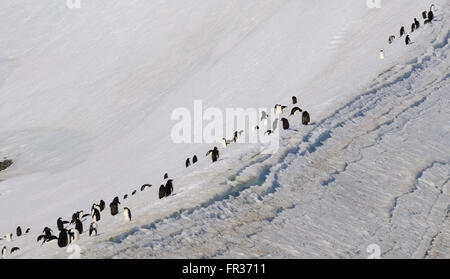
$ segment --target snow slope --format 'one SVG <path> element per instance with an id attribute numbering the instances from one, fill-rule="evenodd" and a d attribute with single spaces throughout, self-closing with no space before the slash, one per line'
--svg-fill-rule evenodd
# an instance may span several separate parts
<path id="1" fill-rule="evenodd" d="M 18 225 L 32 228 L 30 235 L 0 245 L 21 247 L 16 257 L 67 257 L 67 252 L 52 243 L 41 247 L 34 241 L 44 226 L 55 227 L 58 216 L 68 219 L 75 210 L 89 211 L 91 203 L 130 193 L 145 183 L 153 183 L 153 187 L 124 202 L 133 211 L 134 221 L 128 225 L 119 217 L 102 216 L 99 237 L 78 241 L 84 257 L 366 257 L 366 247 L 373 243 L 381 246 L 383 257 L 448 257 L 449 158 L 448 37 L 450 8 L 448 1 L 436 1 L 437 21 L 411 34 L 414 44 L 406 48 L 401 38 L 390 46 L 386 39 L 430 6 L 431 1 L 382 1 L 382 9 L 369 9 L 364 1 L 207 1 L 83 1 L 81 9 L 68 9 L 62 1 L 42 1 L 35 3 L 13 0 L 0 3 L 0 118 L 5 119 L 0 128 L 0 156 L 14 159 L 15 165 L 0 174 L 0 233 L 13 232 Z M 260 154 L 259 146 L 237 145 L 221 151 L 222 160 L 213 165 L 202 155 L 212 144 L 175 145 L 170 139 L 172 109 L 179 107 L 192 108 L 194 100 L 202 100 L 204 107 L 271 107 L 276 103 L 288 103 L 292 95 L 298 96 L 301 106 L 312 113 L 314 125 L 302 128 L 296 122 L 292 129 L 281 134 L 281 150 L 273 155 Z M 175 178 L 175 196 L 157 201 L 157 188 L 165 171 Z M 185 170 L 183 161 L 195 153 L 201 158 L 199 164 Z M 378 60 L 379 49 L 385 49 L 386 60 Z"/>

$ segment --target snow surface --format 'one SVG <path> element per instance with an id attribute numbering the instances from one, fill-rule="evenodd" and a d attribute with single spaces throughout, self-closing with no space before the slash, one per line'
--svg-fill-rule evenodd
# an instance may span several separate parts
<path id="1" fill-rule="evenodd" d="M 388 46 L 387 39 L 404 25 L 408 31 L 412 20 L 431 5 L 432 1 L 414 0 L 382 1 L 381 9 L 369 9 L 363 0 L 329 1 L 232 0 L 114 1 L 110 0 L 82 1 L 82 9 L 68 9 L 64 1 L 3 0 L 0 5 L 0 157 L 12 159 L 14 164 L 0 175 L 0 235 L 15 231 L 15 227 L 31 228 L 31 233 L 10 242 L 0 239 L 0 246 L 21 247 L 11 258 L 67 258 L 71 254 L 51 243 L 42 246 L 35 241 L 45 226 L 51 226 L 56 233 L 56 219 L 61 216 L 67 220 L 77 210 L 88 212 L 92 203 L 104 199 L 108 204 L 115 195 L 133 213 L 133 222 L 126 223 L 122 215 L 112 217 L 103 211 L 98 237 L 90 238 L 84 233 L 78 243 L 82 258 L 224 258 L 367 258 L 369 244 L 380 245 L 382 258 L 450 258 L 450 143 L 450 119 L 449 0 L 436 0 L 436 21 L 411 34 L 413 45 L 406 47 L 402 38 Z M 312 114 L 313 125 L 301 127 L 299 117 L 292 121 L 290 130 L 281 132 L 280 150 L 272 155 L 262 154 L 259 145 L 238 144 L 221 151 L 221 160 L 215 164 L 203 156 L 212 144 L 173 144 L 170 135 L 174 122 L 171 118 L 172 110 L 181 106 L 192 110 L 194 100 L 202 100 L 204 108 L 269 108 L 278 103 L 288 104 L 292 95 L 299 97 L 300 106 Z M 158 201 L 157 192 L 165 171 L 174 179 L 175 191 L 173 196 Z M 185 158 L 199 155 L 199 163 L 188 169 L 184 168 Z M 122 196 L 138 189 L 138 194 L 122 201 Z M 152 183 L 152 188 L 139 192 L 140 185 Z M 378 59 L 382 48 L 387 58 Z"/>

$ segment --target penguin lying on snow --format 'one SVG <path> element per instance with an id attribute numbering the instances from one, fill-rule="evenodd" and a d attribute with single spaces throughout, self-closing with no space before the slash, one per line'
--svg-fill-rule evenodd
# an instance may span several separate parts
<path id="1" fill-rule="evenodd" d="M 293 108 L 292 108 L 290 116 L 295 115 L 302 112 L 302 111 L 299 107 L 295 107 Z"/>
<path id="2" fill-rule="evenodd" d="M 18 247 L 13 247 L 10 252 L 10 254 L 14 254 L 13 253 L 20 250 L 20 248 Z"/>
<path id="3" fill-rule="evenodd" d="M 131 216 L 131 212 L 129 208 L 125 207 L 124 210 L 123 214 L 124 214 L 125 221 L 130 222 L 132 217 Z"/>
<path id="4" fill-rule="evenodd" d="M 263 134 L 266 135 L 270 136 L 273 132 L 272 130 L 268 130 Z"/>
<path id="5" fill-rule="evenodd" d="M 54 240 L 59 239 L 57 237 L 52 234 L 52 230 L 50 228 L 46 227 L 45 227 L 42 235 L 38 236 L 37 241 L 38 242 L 42 240 L 43 240 L 41 244 L 42 245 L 47 242 L 50 242 Z"/>
<path id="6" fill-rule="evenodd" d="M 135 189 L 132 193 L 132 195 L 135 195 L 137 191 Z"/>
<path id="7" fill-rule="evenodd" d="M 214 149 L 210 150 L 206 153 L 206 156 L 209 156 L 211 153 L 212 161 L 212 162 L 216 162 L 218 160 L 219 156 L 219 152 L 217 148 L 218 147 L 214 147 Z"/>
<path id="8" fill-rule="evenodd" d="M 71 229 L 68 231 L 69 239 L 69 243 L 71 243 L 75 242 L 79 240 L 79 235 L 80 237 L 79 231 L 76 229 Z"/>
<path id="9" fill-rule="evenodd" d="M 97 234 L 97 224 L 95 222 L 91 222 L 89 229 L 89 236 L 96 236 Z"/>
<path id="10" fill-rule="evenodd" d="M 126 193 L 123 197 L 123 201 L 124 200 L 128 198 L 128 195 Z"/>
<path id="11" fill-rule="evenodd" d="M 140 190 L 143 191 L 146 189 L 144 188 L 149 188 L 153 185 L 149 184 L 145 184 L 141 186 Z"/>

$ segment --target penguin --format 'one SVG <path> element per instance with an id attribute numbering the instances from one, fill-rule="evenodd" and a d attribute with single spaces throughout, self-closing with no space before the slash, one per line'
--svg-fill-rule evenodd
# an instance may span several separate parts
<path id="1" fill-rule="evenodd" d="M 97 211 L 101 212 L 101 209 L 99 205 L 95 204 L 93 204 L 91 208 L 91 217 L 92 215 L 92 211 L 93 213 L 94 209 L 99 210 Z"/>
<path id="2" fill-rule="evenodd" d="M 407 35 L 405 40 L 405 44 L 408 45 L 412 44 L 411 43 L 411 40 L 409 36 L 410 35 Z"/>
<path id="3" fill-rule="evenodd" d="M 5 237 L 7 242 L 11 242 L 13 237 L 13 234 L 11 233 L 7 234 Z"/>
<path id="4" fill-rule="evenodd" d="M 297 97 L 296 96 L 292 96 L 292 104 L 295 104 L 293 105 L 297 104 Z"/>
<path id="5" fill-rule="evenodd" d="M 170 196 L 173 192 L 173 180 L 169 179 L 171 180 L 168 180 L 165 186 L 165 192 L 166 196 Z"/>
<path id="6" fill-rule="evenodd" d="M 122 204 L 119 202 L 119 198 L 116 196 L 113 200 L 112 202 L 116 204 Z"/>
<path id="7" fill-rule="evenodd" d="M 140 190 L 143 191 L 145 190 L 145 188 L 149 187 L 149 188 L 153 185 L 149 184 L 146 184 L 142 185 Z"/>
<path id="8" fill-rule="evenodd" d="M 198 159 L 196 155 L 194 155 L 192 159 L 192 163 L 194 164 L 197 163 Z"/>
<path id="9" fill-rule="evenodd" d="M 384 51 L 382 50 L 381 50 L 379 55 L 381 60 L 383 60 L 385 57 Z"/>
<path id="10" fill-rule="evenodd" d="M 282 121 L 282 125 L 284 130 L 288 130 L 289 128 L 289 122 L 286 118 L 282 118 L 281 121 Z"/>
<path id="11" fill-rule="evenodd" d="M 306 111 L 305 110 L 302 114 L 302 124 L 304 125 L 308 125 L 310 121 L 310 116 L 308 112 Z"/>
<path id="12" fill-rule="evenodd" d="M 112 216 L 114 216 L 118 214 L 118 204 L 113 201 L 114 202 L 110 203 L 110 212 Z"/>
<path id="13" fill-rule="evenodd" d="M 431 23 L 432 22 L 428 19 L 427 18 L 424 22 L 424 25 Z"/>
<path id="14" fill-rule="evenodd" d="M 2 259 L 5 259 L 7 256 L 7 248 L 5 245 L 2 249 Z"/>
<path id="15" fill-rule="evenodd" d="M 75 222 L 78 218 L 78 212 L 74 212 L 76 213 L 73 213 L 72 218 L 70 224 L 75 224 Z"/>
<path id="16" fill-rule="evenodd" d="M 404 26 L 402 26 L 400 30 L 400 37 L 401 37 L 406 34 Z"/>
<path id="17" fill-rule="evenodd" d="M 64 230 L 61 230 L 59 235 L 58 238 L 58 247 L 62 248 L 67 246 L 68 244 L 68 234 L 66 229 L 62 229 Z"/>
<path id="18" fill-rule="evenodd" d="M 20 250 L 20 248 L 18 247 L 13 247 L 10 252 L 10 254 L 14 254 L 13 253 Z"/>
<path id="19" fill-rule="evenodd" d="M 29 228 L 28 227 L 25 233 L 26 234 L 28 234 L 29 233 L 31 229 Z"/>
<path id="20" fill-rule="evenodd" d="M 290 116 L 295 115 L 302 112 L 302 111 L 299 107 L 295 107 L 293 108 L 292 108 Z"/>
<path id="21" fill-rule="evenodd" d="M 18 238 L 19 237 L 22 235 L 22 230 L 20 226 L 18 226 L 16 230 L 16 234 Z"/>
<path id="22" fill-rule="evenodd" d="M 37 241 L 38 243 L 41 240 L 43 240 L 41 244 L 42 245 L 47 242 L 50 242 L 59 238 L 55 237 L 57 236 L 52 235 L 52 230 L 50 228 L 46 227 L 45 227 L 42 235 L 38 236 Z"/>
<path id="23" fill-rule="evenodd" d="M 92 215 L 91 216 L 93 221 L 97 222 L 101 220 L 101 218 L 100 211 L 97 209 L 95 207 L 92 211 Z"/>
<path id="24" fill-rule="evenodd" d="M 89 236 L 97 236 L 97 224 L 95 222 L 91 222 L 89 229 Z"/>
<path id="25" fill-rule="evenodd" d="M 124 208 L 124 212 L 123 212 L 125 220 L 125 221 L 130 222 L 132 217 L 131 214 L 131 212 L 129 208 L 125 207 Z"/>
<path id="26" fill-rule="evenodd" d="M 164 179 L 168 179 L 168 173 L 165 173 L 164 175 Z"/>
<path id="27" fill-rule="evenodd" d="M 211 153 L 212 161 L 212 162 L 216 162 L 218 160 L 219 156 L 219 151 L 216 146 L 215 148 L 214 146 L 214 149 L 210 150 L 206 153 L 206 156 L 209 156 Z"/>
<path id="28" fill-rule="evenodd" d="M 420 22 L 416 19 L 418 18 L 414 18 L 414 22 L 416 29 L 419 29 L 420 27 Z"/>
<path id="29" fill-rule="evenodd" d="M 429 11 L 427 16 L 430 23 L 434 18 L 434 14 L 433 11 Z"/>
<path id="30" fill-rule="evenodd" d="M 264 111 L 261 112 L 261 117 L 260 122 L 264 122 L 265 126 L 267 124 L 268 114 Z"/>
<path id="31" fill-rule="evenodd" d="M 163 185 L 161 185 L 159 189 L 159 199 L 161 199 L 165 197 L 166 197 L 166 195 L 165 186 Z"/>
<path id="32" fill-rule="evenodd" d="M 190 160 L 190 158 L 187 158 L 185 164 L 186 168 L 187 168 L 191 165 Z"/>
<path id="33" fill-rule="evenodd" d="M 135 195 L 137 191 L 135 189 L 132 193 L 132 195 Z"/>
<path id="34" fill-rule="evenodd" d="M 106 205 L 104 201 L 102 199 L 99 204 L 100 210 L 101 213 L 105 208 Z"/>
<path id="35" fill-rule="evenodd" d="M 413 33 L 415 31 L 416 27 L 415 23 L 412 23 L 411 28 L 411 33 Z"/>
<path id="36" fill-rule="evenodd" d="M 392 44 L 395 39 L 395 36 L 393 35 L 391 35 L 388 40 L 388 43 L 391 44 Z"/>
<path id="37" fill-rule="evenodd" d="M 235 143 L 237 142 L 239 138 L 242 134 L 244 131 L 240 130 L 242 131 L 237 132 L 239 131 L 235 131 L 233 137 L 233 142 Z"/>
<path id="38" fill-rule="evenodd" d="M 124 200 L 128 198 L 128 195 L 126 193 L 123 198 Z"/>
<path id="39" fill-rule="evenodd" d="M 277 115 L 281 115 L 282 114 L 284 110 L 287 106 L 283 106 L 279 104 L 278 104 L 273 108 L 275 108 L 275 112 Z"/>
<path id="40" fill-rule="evenodd" d="M 268 130 L 263 134 L 266 135 L 266 133 L 269 137 L 273 132 L 272 130 Z"/>
<path id="41" fill-rule="evenodd" d="M 256 124 L 253 128 L 253 132 L 254 130 L 255 132 L 259 130 L 261 128 L 257 125 Z"/>
<path id="42" fill-rule="evenodd" d="M 430 11 L 434 13 L 435 11 L 435 6 L 433 3 L 430 7 Z"/>
<path id="43" fill-rule="evenodd" d="M 83 226 L 82 222 L 78 219 L 77 218 L 75 225 L 75 229 L 79 232 L 80 236 L 83 232 Z"/>
<path id="44" fill-rule="evenodd" d="M 69 243 L 72 243 L 78 241 L 80 237 L 80 234 L 78 230 L 73 228 L 68 231 L 69 239 Z"/>
<path id="45" fill-rule="evenodd" d="M 422 14 L 423 19 L 427 19 L 428 15 L 427 11 L 423 11 Z"/>

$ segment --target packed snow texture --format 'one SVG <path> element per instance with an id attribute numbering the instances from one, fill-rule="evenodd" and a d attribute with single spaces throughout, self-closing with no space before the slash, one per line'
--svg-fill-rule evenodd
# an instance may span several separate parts
<path id="1" fill-rule="evenodd" d="M 0 240 L 0 247 L 20 247 L 10 258 L 67 258 L 72 254 L 57 247 L 55 242 L 42 245 L 35 240 L 47 225 L 56 232 L 56 218 L 70 219 L 73 212 L 83 210 L 88 213 L 92 204 L 102 199 L 109 203 L 116 195 L 121 199 L 120 215 L 113 217 L 105 210 L 98 225 L 99 235 L 91 238 L 84 233 L 78 243 L 82 258 L 366 258 L 370 244 L 379 245 L 382 258 L 450 258 L 450 116 L 449 1 L 397 0 L 381 2 L 381 8 L 370 9 L 365 0 L 326 1 L 234 0 L 133 1 L 109 0 L 83 1 L 80 9 L 69 9 L 64 1 L 2 0 L 0 6 L 0 157 L 13 160 L 14 164 L 0 173 L 0 236 L 15 232 L 16 227 L 31 228 L 30 233 L 10 241 Z M 172 111 L 180 106 L 192 109 L 194 100 L 202 100 L 204 108 L 271 108 L 276 103 L 289 104 L 291 96 L 297 96 L 301 108 L 310 111 L 313 122 L 310 126 L 300 126 L 301 116 L 290 117 L 291 129 L 280 132 L 280 149 L 275 154 L 262 154 L 259 145 L 235 144 L 221 150 L 220 160 L 214 164 L 203 155 L 216 144 L 174 144 L 171 139 Z M 174 181 L 174 195 L 158 200 L 157 193 L 166 171 Z M 424 25 L 420 14 L 436 4 L 435 22 Z M 403 24 L 414 43 L 408 47 L 398 33 Z M 422 22 L 420 29 L 410 35 L 409 28 L 415 17 Z M 127 224 L 123 217 L 123 206 L 131 209 L 133 220 Z M 187 169 L 185 160 L 196 154 L 201 161 Z M 141 192 L 138 188 L 146 182 L 154 186 Z M 396 35 L 393 45 L 388 44 L 389 35 Z M 378 58 L 382 48 L 386 59 Z"/>

